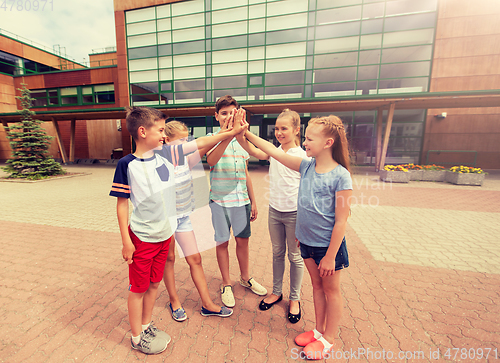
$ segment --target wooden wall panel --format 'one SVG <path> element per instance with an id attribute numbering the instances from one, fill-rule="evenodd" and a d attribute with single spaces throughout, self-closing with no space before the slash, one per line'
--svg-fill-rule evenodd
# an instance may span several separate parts
<path id="1" fill-rule="evenodd" d="M 28 89 L 42 89 L 46 88 L 45 83 L 44 76 L 42 75 L 32 75 L 28 76 L 16 77 L 14 78 L 16 89 L 22 87 L 22 83 L 26 84 Z"/>
<path id="2" fill-rule="evenodd" d="M 110 53 L 92 54 L 89 55 L 90 67 L 99 67 L 103 66 L 116 65 L 117 61 L 116 52 L 108 52 Z"/>
<path id="3" fill-rule="evenodd" d="M 82 120 L 76 120 L 75 131 L 75 159 L 82 158 L 89 158 L 89 154 L 88 139 L 86 123 L 88 121 Z M 58 122 L 62 138 L 66 152 L 68 156 L 70 155 L 69 151 L 70 143 L 70 133 L 71 121 L 61 121 Z"/>
<path id="4" fill-rule="evenodd" d="M 186 1 L 184 0 L 114 0 L 114 8 L 115 12 L 118 11 L 122 11 L 131 9 L 140 8 L 171 3 L 181 1 Z"/>
<path id="5" fill-rule="evenodd" d="M 480 35 L 473 37 L 452 38 L 436 40 L 435 47 L 435 59 L 447 58 L 451 58 L 471 56 L 494 55 L 498 55 L 498 46 L 500 46 L 500 40 L 498 34 L 490 34 L 486 35 Z"/>
<path id="6" fill-rule="evenodd" d="M 0 50 L 10 54 L 16 55 L 17 56 L 22 57 L 23 52 L 23 48 L 22 43 L 20 43 L 14 40 L 4 36 L 0 34 Z"/>
<path id="7" fill-rule="evenodd" d="M 116 67 L 112 67 L 108 68 L 92 69 L 90 72 L 90 83 L 93 84 L 98 84 L 113 83 L 113 78 L 114 74 L 116 71 Z"/>
<path id="8" fill-rule="evenodd" d="M 436 34 L 436 39 L 442 39 L 468 36 L 466 37 L 496 34 L 500 31 L 500 25 L 496 13 L 489 13 L 491 14 L 479 15 L 473 18 L 468 16 L 451 18 L 440 18 L 439 25 Z"/>
<path id="9" fill-rule="evenodd" d="M 474 2 L 462 0 L 439 0 L 439 7 L 435 46 L 430 88 L 432 92 L 500 89 L 500 21 L 500 1 L 492 0 L 478 0 Z M 429 109 L 426 121 L 425 132 L 421 158 L 424 162 L 428 150 L 473 150 L 478 152 L 477 165 L 484 168 L 500 168 L 500 111 L 500 107 L 492 108 L 444 109 Z M 465 162 L 470 156 L 444 153 L 440 157 L 460 163 L 458 158 L 462 157 Z M 448 117 L 440 120 L 433 116 L 447 111 Z"/>
<path id="10" fill-rule="evenodd" d="M 121 133 L 117 128 L 117 124 L 116 120 L 89 120 L 86 122 L 87 126 L 87 131 L 89 147 L 89 158 L 105 159 L 109 159 L 113 149 L 120 148 L 122 147 L 122 137 Z"/>
<path id="11" fill-rule="evenodd" d="M 52 136 L 51 143 L 48 152 L 53 158 L 58 158 L 62 159 L 56 138 L 56 132 L 52 122 L 45 122 L 41 125 L 46 131 L 47 135 Z M 69 144 L 69 139 L 68 138 L 68 142 Z M 69 145 L 68 146 L 68 151 L 69 149 Z M 64 139 L 63 142 L 65 142 Z"/>
<path id="12" fill-rule="evenodd" d="M 439 3 L 440 17 L 445 18 L 471 17 L 475 17 L 483 15 L 492 14 L 496 14 L 500 13 L 500 2 L 497 0 L 479 0 L 475 1 L 465 0 L 440 0 Z"/>
<path id="13" fill-rule="evenodd" d="M 17 110 L 15 95 L 15 86 L 13 77 L 6 75 L 0 74 L 0 113 L 13 112 Z M 0 160 L 4 160 L 8 159 L 11 155 L 11 149 L 9 143 L 9 141 L 6 137 L 6 132 L 0 122 Z"/>

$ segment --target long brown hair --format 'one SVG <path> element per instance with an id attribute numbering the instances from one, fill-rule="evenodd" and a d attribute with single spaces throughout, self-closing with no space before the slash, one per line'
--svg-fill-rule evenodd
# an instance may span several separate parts
<path id="1" fill-rule="evenodd" d="M 334 160 L 345 168 L 350 172 L 349 148 L 345 130 L 342 120 L 338 117 L 333 115 L 323 117 L 319 117 L 311 119 L 308 124 L 310 125 L 314 124 L 323 126 L 323 133 L 328 137 L 332 137 L 334 141 L 332 148 L 332 155 Z"/>
<path id="2" fill-rule="evenodd" d="M 293 129 L 299 128 L 299 132 L 296 136 L 295 141 L 296 146 L 300 146 L 301 135 L 300 134 L 300 124 L 301 122 L 300 117 L 298 113 L 287 108 L 281 112 L 277 118 L 278 119 L 283 118 L 281 117 L 285 117 L 290 118 Z"/>

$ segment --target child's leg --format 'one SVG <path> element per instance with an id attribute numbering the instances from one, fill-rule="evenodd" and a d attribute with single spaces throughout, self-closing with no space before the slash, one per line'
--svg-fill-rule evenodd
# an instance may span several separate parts
<path id="1" fill-rule="evenodd" d="M 271 295 L 264 300 L 264 302 L 269 304 L 278 300 L 282 293 L 283 278 L 285 267 L 286 242 L 285 231 L 285 226 L 279 219 L 279 212 L 269 206 L 268 226 L 270 237 L 272 243 L 273 263 L 273 291 Z"/>
<path id="2" fill-rule="evenodd" d="M 314 303 L 315 313 L 316 330 L 323 334 L 325 332 L 326 324 L 326 298 L 325 293 L 323 289 L 323 281 L 319 274 L 318 266 L 315 262 L 313 258 L 306 258 L 304 262 L 311 278 L 311 281 L 313 289 L 313 299 Z"/>
<path id="3" fill-rule="evenodd" d="M 236 253 L 239 265 L 241 278 L 245 281 L 247 281 L 250 279 L 249 272 L 249 238 L 235 237 L 236 243 Z"/>
<path id="4" fill-rule="evenodd" d="M 128 303 L 129 321 L 131 328 L 131 333 L 134 338 L 140 335 L 142 331 L 143 304 L 144 297 L 145 293 L 137 293 L 129 292 L 128 299 Z"/>
<path id="5" fill-rule="evenodd" d="M 224 286 L 231 285 L 231 281 L 229 271 L 229 256 L 228 247 L 229 241 L 227 241 L 217 245 L 216 248 L 217 261 L 222 278 L 222 283 Z"/>
<path id="6" fill-rule="evenodd" d="M 326 324 L 323 336 L 328 342 L 333 343 L 338 333 L 338 328 L 343 309 L 343 300 L 340 287 L 340 282 L 341 270 L 337 270 L 333 275 L 323 277 L 323 288 L 326 298 Z"/>
<path id="7" fill-rule="evenodd" d="M 165 284 L 173 310 L 176 310 L 182 307 L 182 305 L 180 301 L 176 290 L 174 265 L 175 263 L 175 242 L 173 237 L 172 239 L 171 246 L 170 246 L 163 276 L 163 280 Z"/>
<path id="8" fill-rule="evenodd" d="M 141 325 L 145 325 L 149 324 L 152 320 L 152 314 L 157 295 L 157 293 L 160 282 L 154 282 L 156 283 L 151 282 L 148 290 L 144 294 L 143 303 L 142 316 L 142 320 Z"/>
<path id="9" fill-rule="evenodd" d="M 191 250 L 195 251 L 196 239 L 193 231 L 188 232 L 177 232 L 176 236 L 181 247 L 182 247 L 186 257 L 186 261 L 190 268 L 191 276 L 202 300 L 202 306 L 211 311 L 219 311 L 221 307 L 215 304 L 210 297 L 205 276 L 202 265 L 202 261 L 200 253 L 186 254 L 185 247 L 191 246 Z"/>

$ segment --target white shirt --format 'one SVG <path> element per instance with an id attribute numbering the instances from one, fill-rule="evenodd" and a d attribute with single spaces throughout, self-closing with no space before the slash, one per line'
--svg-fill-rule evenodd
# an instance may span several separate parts
<path id="1" fill-rule="evenodd" d="M 270 157 L 270 161 L 269 176 L 270 180 L 269 187 L 269 205 L 273 208 L 281 212 L 291 212 L 297 210 L 297 203 L 300 180 L 300 173 L 289 168 L 283 165 L 272 157 Z M 308 159 L 305 151 L 300 147 L 296 147 L 288 149 L 287 154 Z M 278 149 L 283 152 L 281 145 Z"/>

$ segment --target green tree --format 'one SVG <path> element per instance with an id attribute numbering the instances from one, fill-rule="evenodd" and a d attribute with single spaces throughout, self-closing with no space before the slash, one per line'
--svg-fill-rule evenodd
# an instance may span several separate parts
<path id="1" fill-rule="evenodd" d="M 22 109 L 18 111 L 21 115 L 21 121 L 9 127 L 6 127 L 7 137 L 10 141 L 10 145 L 12 149 L 12 158 L 7 160 L 7 166 L 2 168 L 10 174 L 9 178 L 21 178 L 34 180 L 41 179 L 54 175 L 58 175 L 66 173 L 58 163 L 48 153 L 52 137 L 47 135 L 45 129 L 40 125 L 44 122 L 34 119 L 35 112 L 31 110 L 33 100 L 30 96 L 30 92 L 23 83 L 21 89 L 17 89 L 21 92 L 21 96 L 15 96 L 20 100 Z"/>

